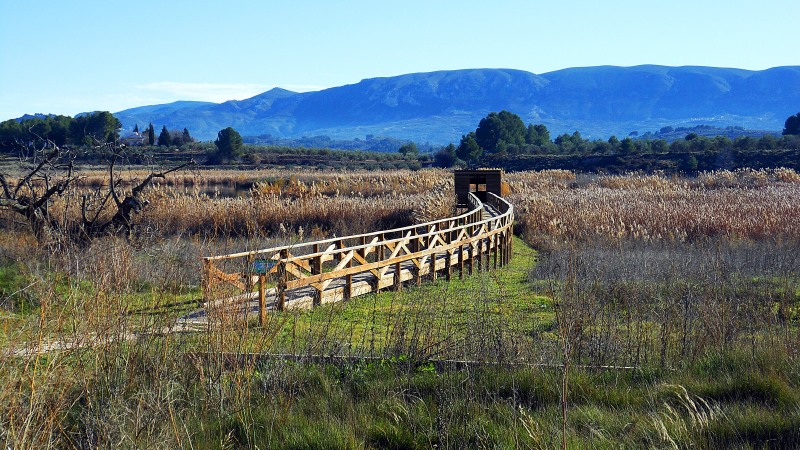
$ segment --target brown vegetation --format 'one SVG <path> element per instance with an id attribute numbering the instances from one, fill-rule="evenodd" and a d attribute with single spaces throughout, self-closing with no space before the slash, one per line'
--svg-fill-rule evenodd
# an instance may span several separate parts
<path id="1" fill-rule="evenodd" d="M 135 217 L 134 239 L 107 236 L 81 246 L 65 246 L 52 255 L 9 215 L 0 220 L 0 340 L 5 357 L 0 368 L 0 439 L 14 448 L 177 447 L 301 447 L 316 444 L 337 447 L 556 447 L 564 434 L 573 446 L 699 448 L 758 445 L 766 439 L 788 448 L 796 444 L 798 424 L 796 373 L 800 295 L 800 176 L 791 170 L 712 172 L 692 179 L 657 176 L 585 176 L 566 171 L 507 174 L 508 195 L 516 210 L 518 229 L 540 252 L 520 254 L 508 268 L 449 284 L 441 283 L 299 313 L 277 313 L 263 327 L 225 316 L 198 334 L 165 333 L 177 315 L 196 307 L 200 257 L 437 218 L 451 213 L 452 176 L 446 171 L 348 172 L 200 172 L 168 175 L 144 195 L 150 204 Z M 340 362 L 322 367 L 275 360 L 235 359 L 230 353 L 284 352 L 301 361 L 327 357 Z M 80 193 L 55 201 L 51 208 L 64 221 L 80 220 Z M 78 344 L 94 340 L 93 350 L 36 353 L 56 337 Z M 79 171 L 78 188 L 91 189 L 109 183 L 104 172 Z M 574 364 L 567 376 L 553 369 L 507 369 L 514 364 L 535 362 L 547 365 Z M 579 369 L 579 365 L 635 366 L 637 370 L 599 371 Z M 123 173 L 127 189 L 138 184 L 149 171 Z"/>
<path id="2" fill-rule="evenodd" d="M 586 242 L 596 239 L 613 240 L 626 239 L 693 241 L 712 237 L 759 240 L 769 238 L 800 239 L 800 179 L 795 171 L 781 169 L 772 171 L 707 172 L 696 179 L 670 178 L 657 175 L 578 177 L 564 171 L 525 173 L 510 177 L 513 193 L 510 197 L 517 208 L 526 240 L 544 248 L 550 248 L 566 242 Z"/>

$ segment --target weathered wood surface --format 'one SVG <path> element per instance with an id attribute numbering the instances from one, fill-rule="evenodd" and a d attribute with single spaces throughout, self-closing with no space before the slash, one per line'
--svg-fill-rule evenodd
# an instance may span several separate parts
<path id="1" fill-rule="evenodd" d="M 419 284 L 423 277 L 445 276 L 449 280 L 455 271 L 461 278 L 465 271 L 494 269 L 507 263 L 512 251 L 513 206 L 500 197 L 490 193 L 486 203 L 481 203 L 475 195 L 470 194 L 468 211 L 458 216 L 407 227 L 254 251 L 207 257 L 203 259 L 203 277 L 204 309 L 186 316 L 184 321 L 200 321 L 215 313 L 257 315 L 263 322 L 266 311 L 312 307 L 326 303 L 344 301 L 356 296 L 387 289 L 400 289 L 404 283 L 413 282 Z M 241 269 L 229 272 L 220 267 L 225 265 Z M 253 267 L 258 267 L 260 273 L 254 273 Z"/>

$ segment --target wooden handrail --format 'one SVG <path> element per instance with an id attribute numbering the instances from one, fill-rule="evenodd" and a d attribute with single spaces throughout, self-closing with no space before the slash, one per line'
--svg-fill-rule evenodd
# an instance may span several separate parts
<path id="1" fill-rule="evenodd" d="M 464 219 L 469 217 L 482 209 L 482 204 L 475 194 L 470 193 L 470 203 L 472 203 L 473 209 L 458 216 L 446 218 L 415 225 L 411 225 L 404 227 L 367 233 L 325 239 L 311 242 L 300 243 L 264 249 L 222 255 L 208 256 L 203 258 L 204 260 L 213 261 L 238 258 L 285 250 L 289 250 L 311 246 L 315 244 L 322 244 L 333 243 L 338 241 L 358 238 L 363 237 L 374 237 L 383 234 L 387 234 L 401 232 L 420 227 L 432 225 L 451 221 Z"/>
<path id="2" fill-rule="evenodd" d="M 494 252 L 494 267 L 508 263 L 511 251 L 511 228 L 513 224 L 513 206 L 499 196 L 489 193 L 487 201 L 499 214 L 482 219 L 485 207 L 475 195 L 470 192 L 469 200 L 473 209 L 458 216 L 395 229 L 328 239 L 300 244 L 203 258 L 204 277 L 203 290 L 207 301 L 211 300 L 213 280 L 217 280 L 247 293 L 230 298 L 249 301 L 253 286 L 258 286 L 260 318 L 263 322 L 266 291 L 275 296 L 275 304 L 280 310 L 286 306 L 286 291 L 312 287 L 311 296 L 313 305 L 322 303 L 331 292 L 329 288 L 335 280 L 339 280 L 333 289 L 342 300 L 353 296 L 353 275 L 368 274 L 371 281 L 365 292 L 373 292 L 389 285 L 399 289 L 404 281 L 414 278 L 419 284 L 422 274 L 431 274 L 435 279 L 437 271 L 445 270 L 448 280 L 454 267 L 462 277 L 466 264 L 471 274 L 476 263 L 479 271 L 490 266 L 491 252 Z M 276 264 L 258 275 L 248 271 L 227 273 L 214 266 L 215 262 L 240 258 L 245 259 L 249 266 L 253 258 L 265 255 Z M 311 253 L 293 256 L 289 251 L 300 247 L 311 248 Z M 268 277 L 276 277 L 277 286 L 268 290 L 264 287 Z M 327 262 L 336 262 L 332 270 L 325 272 L 324 267 Z M 350 246 L 345 243 L 354 239 L 359 243 Z M 390 275 L 392 279 L 388 283 L 384 278 Z M 400 235 L 387 239 L 386 235 Z M 376 260 L 370 261 L 373 254 Z"/>
<path id="3" fill-rule="evenodd" d="M 474 222 L 441 230 L 432 231 L 422 234 L 417 234 L 404 238 L 396 238 L 380 241 L 370 244 L 365 244 L 333 249 L 330 251 L 322 251 L 315 253 L 293 256 L 286 259 L 286 262 L 293 262 L 320 256 L 336 254 L 347 252 L 351 250 L 356 250 L 368 248 L 373 248 L 378 245 L 393 244 L 400 242 L 404 242 L 411 238 L 416 239 L 438 235 L 450 231 L 457 231 L 498 220 L 496 216 L 478 222 Z"/>

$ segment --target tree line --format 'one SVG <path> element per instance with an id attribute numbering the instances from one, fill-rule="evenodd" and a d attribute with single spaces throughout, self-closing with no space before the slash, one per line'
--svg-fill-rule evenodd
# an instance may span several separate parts
<path id="1" fill-rule="evenodd" d="M 590 140 L 582 137 L 579 131 L 558 135 L 553 139 L 547 127 L 541 124 L 525 124 L 518 115 L 505 110 L 490 113 L 480 121 L 475 130 L 463 136 L 457 146 L 451 143 L 433 154 L 421 152 L 416 143 L 404 141 L 397 149 L 403 160 L 417 166 L 429 164 L 440 167 L 490 165 L 512 169 L 575 168 L 579 170 L 675 170 L 689 172 L 725 166 L 719 164 L 735 160 L 739 166 L 768 167 L 788 161 L 791 168 L 800 164 L 792 155 L 800 151 L 800 113 L 788 118 L 782 136 L 766 135 L 761 137 L 741 136 L 732 139 L 725 136 L 703 136 L 691 131 L 683 138 L 669 142 L 664 139 L 654 139 L 652 135 Z M 0 150 L 34 148 L 39 142 L 48 141 L 57 146 L 98 146 L 104 143 L 118 142 L 121 124 L 110 112 L 96 112 L 75 117 L 49 116 L 23 120 L 10 120 L 0 123 Z M 177 147 L 205 154 L 207 164 L 226 164 L 240 162 L 275 161 L 264 156 L 264 148 L 276 148 L 276 146 L 259 147 L 245 144 L 247 140 L 231 127 L 220 130 L 213 146 L 195 142 L 188 130 L 168 130 L 165 125 L 158 136 L 151 122 L 141 134 L 144 146 Z M 791 152 L 780 157 L 767 153 L 779 150 Z M 324 156 L 315 153 L 314 161 Z M 367 141 L 381 141 L 373 137 Z M 139 133 L 138 124 L 133 130 Z"/>
<path id="2" fill-rule="evenodd" d="M 685 138 L 669 142 L 663 139 L 636 138 L 629 136 L 622 139 L 612 136 L 606 140 L 591 140 L 583 138 L 579 132 L 561 134 L 551 140 L 550 133 L 545 125 L 524 124 L 519 116 L 508 111 L 491 112 L 480 121 L 476 130 L 462 136 L 458 146 L 451 144 L 440 149 L 434 156 L 434 165 L 441 167 L 450 167 L 458 165 L 478 165 L 492 162 L 519 166 L 519 161 L 545 161 L 531 156 L 574 157 L 598 161 L 610 161 L 609 156 L 627 159 L 641 159 L 646 155 L 688 155 L 680 170 L 692 171 L 698 169 L 698 158 L 691 155 L 701 155 L 733 153 L 745 155 L 749 152 L 756 154 L 767 151 L 800 149 L 800 113 L 787 119 L 782 136 L 766 135 L 760 138 L 744 136 L 733 139 L 723 136 L 706 137 L 693 133 L 688 133 Z"/>
<path id="3" fill-rule="evenodd" d="M 49 141 L 58 146 L 70 145 L 74 146 L 97 145 L 116 141 L 119 136 L 118 132 L 122 126 L 119 120 L 110 113 L 105 111 L 86 114 L 74 118 L 61 115 L 52 115 L 19 121 L 15 119 L 0 122 L 0 148 L 7 149 L 32 146 L 43 140 Z"/>
<path id="4" fill-rule="evenodd" d="M 37 147 L 41 141 L 48 141 L 59 147 L 69 146 L 74 147 L 95 146 L 117 142 L 120 138 L 121 122 L 108 111 L 85 114 L 75 117 L 59 115 L 51 115 L 21 120 L 13 119 L 0 122 L 0 150 L 13 150 Z M 132 131 L 143 138 L 143 145 L 166 147 L 183 145 L 196 142 L 187 129 L 179 130 L 168 130 L 166 126 L 162 126 L 161 133 L 157 135 L 152 122 L 141 133 L 137 124 Z"/>

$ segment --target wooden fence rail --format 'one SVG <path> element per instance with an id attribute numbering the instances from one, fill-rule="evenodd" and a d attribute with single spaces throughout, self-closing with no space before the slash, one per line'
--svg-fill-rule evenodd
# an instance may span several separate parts
<path id="1" fill-rule="evenodd" d="M 240 253 L 203 258 L 203 291 L 206 309 L 242 304 L 258 299 L 258 314 L 263 323 L 267 309 L 308 308 L 325 303 L 346 300 L 356 296 L 389 288 L 401 289 L 404 282 L 412 281 L 419 284 L 426 275 L 434 279 L 441 274 L 449 280 L 455 270 L 462 278 L 465 271 L 486 270 L 507 264 L 512 250 L 513 206 L 500 197 L 489 193 L 487 203 L 482 203 L 474 194 L 470 194 L 468 212 L 457 216 L 401 228 Z"/>

